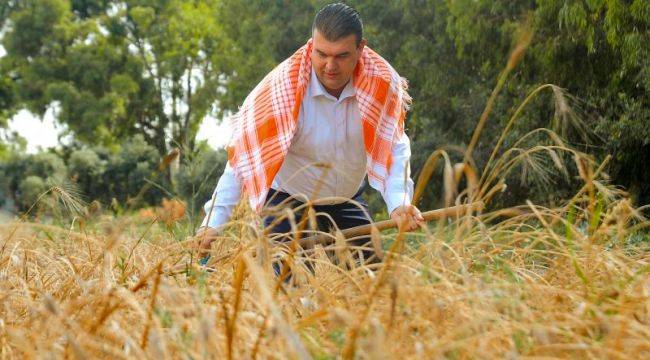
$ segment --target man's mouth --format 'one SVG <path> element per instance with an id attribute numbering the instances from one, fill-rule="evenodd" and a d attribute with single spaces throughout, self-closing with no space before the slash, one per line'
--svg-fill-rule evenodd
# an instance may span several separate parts
<path id="1" fill-rule="evenodd" d="M 334 78 L 338 75 L 335 73 L 325 73 L 326 77 L 330 78 Z"/>

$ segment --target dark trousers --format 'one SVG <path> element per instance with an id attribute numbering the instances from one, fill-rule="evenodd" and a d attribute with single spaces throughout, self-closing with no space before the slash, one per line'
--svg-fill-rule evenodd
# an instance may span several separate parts
<path id="1" fill-rule="evenodd" d="M 365 225 L 371 222 L 369 215 L 368 206 L 362 196 L 363 187 L 351 198 L 355 202 L 349 201 L 340 204 L 326 205 L 314 205 L 313 208 L 316 214 L 317 229 L 311 229 L 322 231 L 329 232 L 334 227 L 334 223 L 341 230 L 361 225 Z M 266 202 L 266 208 L 278 207 L 280 210 L 287 207 L 294 209 L 304 204 L 303 203 L 290 197 L 287 193 L 270 189 Z M 348 242 L 348 245 L 354 247 L 367 247 L 360 252 L 356 250 L 352 251 L 353 256 L 357 259 L 362 256 L 365 263 L 375 262 L 378 260 L 371 248 L 370 237 L 362 237 Z M 285 218 L 273 226 L 270 232 L 272 234 L 292 234 L 291 221 Z M 277 218 L 273 215 L 269 215 L 264 218 L 264 223 L 265 227 L 269 227 Z M 303 215 L 303 211 L 306 207 L 300 209 L 302 210 L 295 211 L 295 223 L 299 223 Z M 303 229 L 310 229 L 308 225 Z M 275 212 L 276 215 L 282 212 Z"/>

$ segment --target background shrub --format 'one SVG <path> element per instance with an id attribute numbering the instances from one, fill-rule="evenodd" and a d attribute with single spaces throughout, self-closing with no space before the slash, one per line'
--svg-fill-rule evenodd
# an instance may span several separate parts
<path id="1" fill-rule="evenodd" d="M 210 199 L 227 161 L 227 154 L 225 150 L 221 149 L 217 151 L 212 149 L 205 143 L 198 147 L 198 150 L 183 157 L 176 178 L 177 193 L 179 197 L 185 201 L 187 205 L 187 213 L 193 223 L 200 222 L 203 215 L 202 208 L 206 201 Z"/>

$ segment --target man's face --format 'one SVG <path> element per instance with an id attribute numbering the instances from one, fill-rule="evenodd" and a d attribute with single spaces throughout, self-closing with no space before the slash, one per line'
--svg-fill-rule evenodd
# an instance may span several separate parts
<path id="1" fill-rule="evenodd" d="M 318 29 L 314 29 L 313 34 L 313 42 L 311 58 L 313 67 L 318 78 L 325 88 L 330 92 L 338 92 L 343 89 L 350 79 L 356 66 L 358 60 L 366 43 L 364 38 L 357 48 L 356 43 L 356 36 L 353 34 L 333 42 L 329 41 L 319 33 Z"/>

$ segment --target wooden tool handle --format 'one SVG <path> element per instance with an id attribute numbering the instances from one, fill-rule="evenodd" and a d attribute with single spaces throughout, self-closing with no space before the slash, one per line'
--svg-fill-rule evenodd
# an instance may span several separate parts
<path id="1" fill-rule="evenodd" d="M 484 203 L 480 202 L 476 202 L 470 204 L 460 205 L 429 211 L 422 213 L 422 216 L 426 222 L 443 218 L 456 217 L 482 209 Z M 398 226 L 395 220 L 390 219 L 370 224 L 353 227 L 341 231 L 341 232 L 345 238 L 350 238 L 370 234 L 373 228 L 375 228 L 380 231 L 387 229 L 394 228 Z M 324 234 L 319 234 L 312 236 L 306 237 L 300 240 L 300 245 L 304 248 L 310 248 L 317 244 L 325 244 L 331 241 L 331 237 Z"/>

